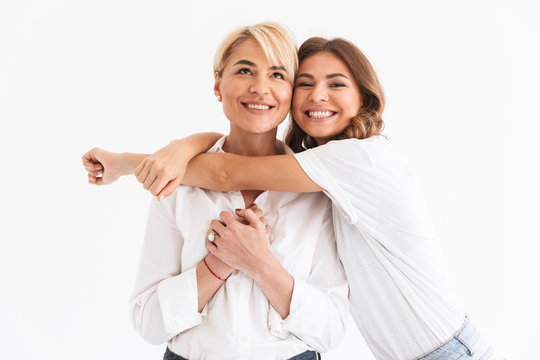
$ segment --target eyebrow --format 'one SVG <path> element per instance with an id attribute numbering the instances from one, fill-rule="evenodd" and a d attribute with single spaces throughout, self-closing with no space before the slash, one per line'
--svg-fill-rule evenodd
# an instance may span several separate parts
<path id="1" fill-rule="evenodd" d="M 246 60 L 240 60 L 233 65 L 236 65 L 242 64 L 254 67 L 256 67 L 256 64 L 250 61 Z"/>
<path id="2" fill-rule="evenodd" d="M 238 65 L 241 64 L 250 66 L 256 68 L 257 66 L 256 64 L 248 60 L 239 60 L 239 61 L 234 64 L 234 65 Z M 285 67 L 283 66 L 272 66 L 268 69 L 273 70 L 277 70 L 286 71 Z"/>
<path id="3" fill-rule="evenodd" d="M 350 79 L 348 77 L 341 73 L 334 73 L 326 75 L 326 78 L 329 79 L 337 77 L 342 77 L 346 79 Z M 303 77 L 308 78 L 313 80 L 314 78 L 314 76 L 310 74 L 306 73 L 302 73 L 298 75 L 297 74 L 297 78 Z"/>

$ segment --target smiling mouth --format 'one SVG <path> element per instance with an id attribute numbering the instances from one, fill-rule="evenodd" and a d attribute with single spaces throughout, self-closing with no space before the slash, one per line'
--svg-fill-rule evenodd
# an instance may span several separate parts
<path id="1" fill-rule="evenodd" d="M 328 111 L 306 111 L 305 114 L 310 118 L 319 119 L 323 119 L 331 117 L 336 114 L 336 112 Z"/>
<path id="2" fill-rule="evenodd" d="M 249 109 L 258 110 L 267 110 L 273 108 L 274 108 L 274 106 L 258 104 L 254 104 L 242 103 L 243 106 Z"/>

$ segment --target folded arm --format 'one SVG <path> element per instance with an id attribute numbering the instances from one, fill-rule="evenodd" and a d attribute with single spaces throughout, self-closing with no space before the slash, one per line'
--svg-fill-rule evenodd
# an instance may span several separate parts
<path id="1" fill-rule="evenodd" d="M 132 322 L 137 332 L 147 341 L 153 344 L 163 343 L 180 333 L 199 324 L 205 313 L 205 306 L 224 282 L 213 275 L 202 261 L 195 267 L 182 271 L 181 260 L 184 239 L 175 222 L 174 212 L 171 204 L 175 204 L 175 198 L 161 203 L 153 199 L 149 217 L 135 289 L 130 301 Z M 207 263 L 214 273 L 224 279 L 230 275 L 232 269 L 211 254 L 206 257 Z"/>
<path id="2" fill-rule="evenodd" d="M 234 220 L 231 214 L 223 211 L 220 215 L 222 221 L 213 221 L 211 225 L 216 234 L 215 242 L 207 244 L 207 249 L 213 254 L 232 267 L 244 270 L 251 275 L 263 292 L 271 305 L 271 311 L 269 315 L 269 327 L 273 335 L 285 339 L 288 333 L 292 333 L 316 350 L 323 352 L 329 351 L 339 343 L 344 335 L 346 319 L 348 315 L 348 284 L 340 261 L 338 257 L 333 234 L 331 217 L 326 218 L 319 234 L 319 239 L 304 241 L 318 241 L 314 254 L 304 254 L 312 257 L 310 275 L 306 278 L 291 275 L 279 262 L 269 250 L 268 231 L 265 227 L 265 222 L 258 219 L 249 209 L 237 211 L 237 215 L 246 219 L 249 224 L 242 224 Z"/>

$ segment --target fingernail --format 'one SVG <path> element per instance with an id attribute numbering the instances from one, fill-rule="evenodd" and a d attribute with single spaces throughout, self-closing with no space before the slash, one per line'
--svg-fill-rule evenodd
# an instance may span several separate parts
<path id="1" fill-rule="evenodd" d="M 238 208 L 236 209 L 235 210 L 235 211 L 239 211 L 243 210 Z"/>

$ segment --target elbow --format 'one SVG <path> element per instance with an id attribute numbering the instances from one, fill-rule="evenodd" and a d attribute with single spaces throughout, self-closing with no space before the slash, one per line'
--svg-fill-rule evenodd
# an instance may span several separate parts
<path id="1" fill-rule="evenodd" d="M 172 336 L 168 334 L 158 332 L 156 329 L 150 326 L 146 326 L 142 323 L 133 322 L 133 326 L 138 335 L 146 342 L 152 345 L 160 345 L 165 343 L 169 341 Z"/>
<path id="2" fill-rule="evenodd" d="M 212 180 L 211 178 L 212 186 L 212 190 L 227 192 L 229 191 L 238 190 L 235 186 L 234 177 L 234 171 L 232 171 L 230 167 L 226 166 L 227 161 L 224 161 L 215 166 L 212 172 Z"/>
<path id="3" fill-rule="evenodd" d="M 226 192 L 234 190 L 232 184 L 232 178 L 230 173 L 225 167 L 221 166 L 219 166 L 215 171 L 214 178 L 213 178 L 216 190 L 218 191 L 222 191 Z"/>
<path id="4" fill-rule="evenodd" d="M 167 332 L 160 318 L 161 314 L 152 314 L 150 309 L 147 308 L 139 303 L 133 302 L 131 306 L 131 322 L 134 329 L 141 338 L 148 343 L 154 345 L 160 345 L 170 340 L 174 335 L 167 333 Z"/>

